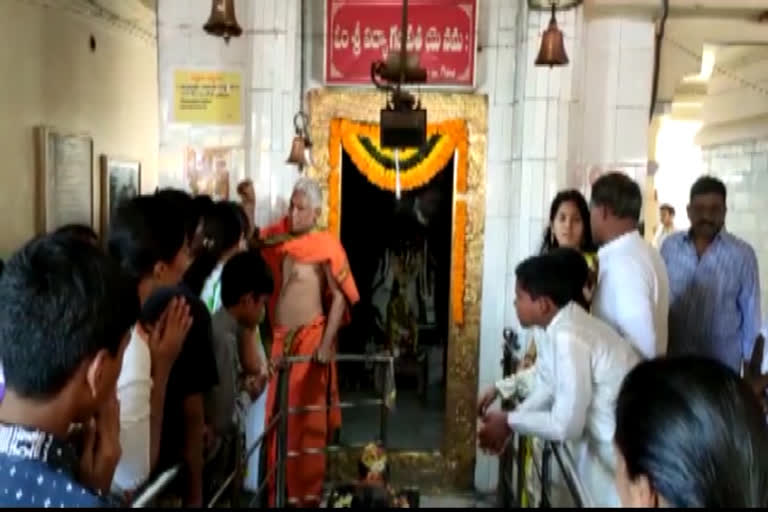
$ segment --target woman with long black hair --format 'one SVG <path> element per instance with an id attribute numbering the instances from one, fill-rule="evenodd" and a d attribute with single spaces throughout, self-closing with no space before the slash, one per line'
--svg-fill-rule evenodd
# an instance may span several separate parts
<path id="1" fill-rule="evenodd" d="M 540 254 L 545 254 L 557 248 L 571 248 L 580 251 L 586 261 L 590 271 L 588 281 L 584 291 L 586 300 L 590 304 L 597 282 L 598 268 L 596 252 L 597 248 L 593 240 L 590 223 L 590 211 L 587 201 L 579 191 L 574 189 L 560 191 L 551 202 L 549 222 L 540 249 Z"/>
<path id="2" fill-rule="evenodd" d="M 617 457 L 617 489 L 623 505 L 629 507 L 731 508 L 768 508 L 768 430 L 762 409 L 748 385 L 734 372 L 717 361 L 702 358 L 686 357 L 682 358 L 663 358 L 643 362 L 628 374 L 624 381 L 617 400 L 615 442 Z"/>
<path id="3" fill-rule="evenodd" d="M 592 266 L 592 261 L 596 248 L 593 241 L 590 226 L 590 214 L 588 204 L 583 195 L 576 189 L 560 191 L 551 202 L 549 221 L 540 249 L 540 254 L 544 254 L 558 248 L 572 248 L 578 250 L 585 255 L 588 265 Z"/>

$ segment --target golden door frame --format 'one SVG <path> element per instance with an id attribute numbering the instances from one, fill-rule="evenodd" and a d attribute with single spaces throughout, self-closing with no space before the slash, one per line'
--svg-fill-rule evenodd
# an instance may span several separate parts
<path id="1" fill-rule="evenodd" d="M 485 170 L 487 127 L 487 96 L 472 94 L 426 92 L 419 95 L 422 103 L 427 110 L 430 123 L 460 119 L 467 123 L 468 146 L 467 185 L 465 194 L 454 191 L 454 233 L 456 229 L 456 203 L 461 200 L 466 206 L 466 222 L 464 228 L 464 271 L 463 322 L 457 325 L 452 312 L 450 318 L 446 387 L 446 402 L 442 449 L 435 452 L 390 451 L 389 456 L 391 472 L 395 483 L 434 489 L 469 489 L 473 486 L 476 449 L 476 414 L 481 308 L 481 294 L 485 209 Z M 353 121 L 378 124 L 380 111 L 387 97 L 379 91 L 332 89 L 320 89 L 309 92 L 310 128 L 313 144 L 313 166 L 307 170 L 308 174 L 319 181 L 324 190 L 324 205 L 322 223 L 327 224 L 329 208 L 328 199 L 330 170 L 329 147 L 331 121 L 335 119 L 348 119 Z M 329 474 L 335 481 L 356 479 L 359 453 L 343 452 L 329 455 Z M 454 275 L 452 271 L 451 291 L 455 290 Z M 342 186 L 339 179 L 333 186 Z"/>

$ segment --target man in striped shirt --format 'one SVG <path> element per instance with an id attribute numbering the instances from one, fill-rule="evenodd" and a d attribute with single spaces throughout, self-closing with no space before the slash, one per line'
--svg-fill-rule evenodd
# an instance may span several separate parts
<path id="1" fill-rule="evenodd" d="M 661 248 L 662 256 L 667 266 L 671 292 L 669 354 L 674 355 L 690 354 L 715 358 L 739 373 L 743 361 L 749 359 L 761 325 L 758 265 L 754 250 L 748 243 L 727 232 L 724 226 L 726 211 L 726 187 L 719 179 L 706 176 L 699 179 L 691 189 L 688 213 L 691 224 L 691 231 L 675 233 L 667 238 Z"/>

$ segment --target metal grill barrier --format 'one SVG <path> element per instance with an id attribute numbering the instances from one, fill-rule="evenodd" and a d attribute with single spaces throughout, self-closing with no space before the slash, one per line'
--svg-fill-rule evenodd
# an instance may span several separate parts
<path id="1" fill-rule="evenodd" d="M 549 441 L 543 441 L 540 460 L 534 450 L 534 438 L 514 433 L 499 457 L 499 469 L 497 491 L 497 505 L 503 508 L 532 508 L 534 496 L 530 495 L 527 488 L 529 476 L 538 480 L 540 487 L 539 508 L 551 508 L 552 472 L 552 458 L 556 462 L 565 484 L 574 508 L 584 508 L 587 495 L 573 463 L 573 458 L 566 444 Z M 505 342 L 502 363 L 503 376 L 507 377 L 516 374 L 518 360 L 514 353 L 520 348 L 515 335 L 505 333 Z M 502 409 L 512 411 L 516 404 L 512 401 L 502 401 Z"/>
<path id="2" fill-rule="evenodd" d="M 362 448 L 366 444 L 330 445 L 322 449 L 308 449 L 300 452 L 289 451 L 287 446 L 288 416 L 325 411 L 331 408 L 349 409 L 363 407 L 380 407 L 379 437 L 373 442 L 385 448 L 387 444 L 387 430 L 389 410 L 393 404 L 389 395 L 394 396 L 394 357 L 387 355 L 365 355 L 339 354 L 334 359 L 334 363 L 369 363 L 386 365 L 387 382 L 392 382 L 391 386 L 382 386 L 381 398 L 362 400 L 358 402 L 344 402 L 323 406 L 314 406 L 288 407 L 288 381 L 291 366 L 295 364 L 311 362 L 311 356 L 295 356 L 286 358 L 278 370 L 277 378 L 271 381 L 277 385 L 276 397 L 279 408 L 261 434 L 246 451 L 244 460 L 247 462 L 256 451 L 260 449 L 269 435 L 276 435 L 277 460 L 274 467 L 268 469 L 261 478 L 261 482 L 250 503 L 251 508 L 258 506 L 264 491 L 274 476 L 275 506 L 281 508 L 300 501 L 297 497 L 291 497 L 286 495 L 286 460 L 306 454 L 329 453 Z M 131 508 L 143 508 L 148 507 L 169 488 L 181 472 L 181 466 L 177 465 L 166 471 L 146 486 L 132 502 Z M 214 494 L 207 504 L 207 508 L 217 507 L 225 494 L 232 486 L 239 474 L 236 467 L 227 477 Z M 303 501 L 322 501 L 322 496 L 304 496 Z"/>

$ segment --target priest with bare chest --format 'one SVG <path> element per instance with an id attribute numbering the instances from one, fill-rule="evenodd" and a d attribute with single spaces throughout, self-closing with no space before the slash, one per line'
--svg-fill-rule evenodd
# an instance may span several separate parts
<path id="1" fill-rule="evenodd" d="M 333 361 L 338 330 L 347 320 L 350 307 L 360 299 L 344 250 L 337 236 L 316 228 L 321 206 L 321 190 L 315 181 L 303 177 L 297 183 L 292 194 L 288 217 L 261 232 L 264 256 L 271 268 L 277 285 L 269 307 L 273 336 L 271 354 L 273 361 L 292 356 L 311 356 L 311 362 L 294 363 L 289 369 L 288 408 L 315 406 L 320 410 L 288 416 L 287 450 L 301 455 L 287 459 L 286 483 L 289 506 L 319 506 L 325 473 L 324 449 L 330 436 L 342 423 L 339 409 L 331 406 L 339 402 L 335 365 Z M 267 425 L 283 405 L 276 403 L 277 382 L 273 381 L 269 387 L 267 401 Z M 276 448 L 273 436 L 267 447 L 269 468 L 276 463 Z M 270 505 L 274 505 L 274 492 L 270 492 Z"/>

